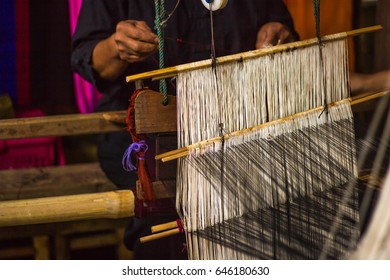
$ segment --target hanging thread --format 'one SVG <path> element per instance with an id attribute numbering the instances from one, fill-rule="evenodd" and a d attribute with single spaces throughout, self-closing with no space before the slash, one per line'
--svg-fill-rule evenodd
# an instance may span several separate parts
<path id="1" fill-rule="evenodd" d="M 159 68 L 161 69 L 165 67 L 164 54 L 164 30 L 163 30 L 165 26 L 167 15 L 165 8 L 164 9 L 165 5 L 164 0 L 155 0 L 155 29 L 157 33 L 159 41 Z M 159 86 L 159 90 L 163 95 L 163 102 L 162 100 L 163 105 L 167 105 L 168 103 L 168 95 L 166 81 L 165 79 L 161 79 L 160 82 Z"/>
<path id="2" fill-rule="evenodd" d="M 313 0 L 314 15 L 315 19 L 316 36 L 318 39 L 321 44 L 321 40 L 320 23 L 320 0 Z"/>
<path id="3" fill-rule="evenodd" d="M 147 153 L 148 147 L 144 140 L 140 140 L 139 142 L 135 142 L 130 145 L 126 150 L 123 156 L 122 161 L 123 170 L 130 171 L 128 172 L 137 170 L 137 168 L 133 163 L 132 165 L 132 160 L 131 156 L 133 152 L 138 153 L 142 151 L 142 155 L 143 154 Z M 145 160 L 144 156 L 138 156 L 138 160 Z"/>
<path id="4" fill-rule="evenodd" d="M 327 90 L 327 86 L 326 77 L 324 71 L 324 63 L 322 47 L 323 47 L 321 36 L 320 23 L 320 0 L 313 0 L 313 5 L 315 21 L 316 32 L 316 36 L 318 41 L 318 45 L 319 51 L 320 61 L 321 65 L 320 70 L 322 81 L 322 86 L 324 94 L 324 102 L 323 100 L 324 105 L 324 109 L 321 114 L 321 115 L 325 112 L 327 112 L 328 106 L 327 107 L 328 101 L 328 99 L 326 94 Z"/>
<path id="5" fill-rule="evenodd" d="M 209 146 L 195 145 L 187 157 L 178 161 L 177 209 L 187 233 L 189 259 L 304 258 L 317 258 L 327 237 L 328 222 L 334 215 L 341 189 L 335 188 L 355 177 L 353 135 L 350 109 L 343 106 L 339 108 L 330 108 L 328 114 L 319 118 L 317 113 L 303 116 L 298 120 L 271 127 L 256 134 L 247 133 L 241 137 L 227 139 Z M 318 45 L 234 63 L 219 64 L 216 68 L 212 67 L 179 73 L 177 78 L 178 124 L 178 138 L 179 148 L 220 136 L 222 128 L 226 134 L 266 122 L 278 119 L 321 106 L 326 94 L 330 103 L 348 97 L 345 40 L 323 44 L 322 49 L 324 61 L 320 58 Z M 343 205 L 349 214 L 340 230 L 348 237 L 355 235 L 354 223 L 358 217 L 354 196 L 350 205 Z M 346 251 L 350 241 L 337 234 L 337 240 L 332 240 L 332 246 L 328 256 L 339 259 Z M 325 93 L 322 83 L 322 70 L 331 82 Z M 314 222 L 307 225 L 307 219 Z"/>

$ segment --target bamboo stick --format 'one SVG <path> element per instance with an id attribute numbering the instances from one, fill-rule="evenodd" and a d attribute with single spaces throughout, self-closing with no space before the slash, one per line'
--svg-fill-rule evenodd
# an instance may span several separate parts
<path id="1" fill-rule="evenodd" d="M 156 160 L 160 160 L 165 157 L 169 156 L 174 155 L 181 152 L 185 152 L 187 151 L 187 147 L 183 147 L 185 148 L 176 149 L 178 150 L 169 151 L 159 155 L 156 155 L 155 158 Z"/>
<path id="2" fill-rule="evenodd" d="M 383 97 L 389 94 L 390 93 L 390 89 L 384 89 L 384 90 L 372 92 L 370 93 L 365 93 L 352 97 L 350 102 L 352 106 L 355 105 L 373 100 L 379 98 Z"/>
<path id="3" fill-rule="evenodd" d="M 174 221 L 170 222 L 154 226 L 151 227 L 151 232 L 154 233 L 155 233 L 168 230 L 175 228 L 178 228 L 178 224 L 177 221 Z"/>
<path id="4" fill-rule="evenodd" d="M 61 196 L 57 197 L 30 199 L 22 200 L 6 201 L 0 202 L 0 227 L 24 225 L 49 223 L 102 218 L 114 219 L 133 216 L 134 214 L 134 196 L 132 192 L 128 190 L 117 191 L 77 195 Z"/>
<path id="5" fill-rule="evenodd" d="M 251 51 L 217 58 L 217 64 L 219 64 L 240 61 L 253 58 L 282 52 L 311 46 L 318 44 L 318 38 L 314 38 L 306 40 L 294 42 L 263 49 L 259 49 Z M 155 70 L 126 77 L 126 81 L 129 82 L 151 78 L 155 80 L 176 76 L 178 73 L 188 71 L 195 70 L 212 66 L 212 60 L 210 59 L 200 61 L 156 70 Z M 382 26 L 376 25 L 377 26 L 368 27 L 345 32 L 324 36 L 321 38 L 323 43 L 344 39 L 366 33 L 377 31 L 382 29 Z"/>
<path id="6" fill-rule="evenodd" d="M 210 139 L 193 144 L 186 147 L 164 153 L 156 156 L 155 158 L 162 161 L 162 162 L 166 162 L 180 158 L 188 155 L 190 149 L 197 147 L 201 147 L 213 144 L 213 143 L 220 142 L 222 139 L 221 137 L 215 137 Z M 322 106 L 315 108 L 286 117 L 265 123 L 261 124 L 257 126 L 237 131 L 224 135 L 223 138 L 225 140 L 229 139 L 229 138 L 245 134 L 255 130 L 258 130 L 270 125 L 295 119 L 305 114 L 316 112 L 320 113 L 325 107 Z M 367 94 L 360 95 L 352 98 L 348 98 L 352 106 L 378 98 L 388 95 L 390 91 L 384 91 Z M 341 100 L 328 104 L 328 106 L 335 106 L 346 100 Z"/>
<path id="7" fill-rule="evenodd" d="M 171 155 L 167 156 L 163 156 L 161 159 L 162 162 L 167 162 L 181 158 L 187 156 L 189 153 L 189 151 L 192 146 L 191 144 L 191 146 L 187 146 L 185 151 L 177 153 L 172 153 Z M 219 137 L 215 138 L 213 138 L 204 142 L 202 142 L 196 143 L 201 146 L 206 145 L 210 145 L 213 143 L 221 141 L 221 138 Z M 225 139 L 227 139 L 226 137 Z"/>
<path id="8" fill-rule="evenodd" d="M 143 237 L 140 238 L 140 242 L 143 243 L 144 243 L 159 239 L 174 235 L 181 233 L 179 228 L 174 228 L 176 229 L 170 229 L 172 230 L 165 231 L 158 233 Z"/>

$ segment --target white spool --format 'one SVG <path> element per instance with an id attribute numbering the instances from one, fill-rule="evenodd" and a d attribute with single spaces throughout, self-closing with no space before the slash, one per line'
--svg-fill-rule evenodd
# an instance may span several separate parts
<path id="1" fill-rule="evenodd" d="M 222 9 L 227 5 L 228 1 L 229 0 L 201 0 L 204 6 L 209 10 L 215 11 L 218 10 Z"/>

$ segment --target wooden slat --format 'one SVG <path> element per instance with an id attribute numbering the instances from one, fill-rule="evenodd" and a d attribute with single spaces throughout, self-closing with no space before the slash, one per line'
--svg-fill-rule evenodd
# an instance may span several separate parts
<path id="1" fill-rule="evenodd" d="M 152 182 L 153 191 L 155 196 L 155 199 L 161 199 L 174 198 L 176 194 L 176 182 L 174 181 L 154 181 L 156 182 Z"/>
<path id="2" fill-rule="evenodd" d="M 152 241 L 164 238 L 181 233 L 179 228 L 175 228 L 169 230 L 157 233 L 146 236 L 140 238 L 140 242 L 142 243 L 146 243 Z"/>
<path id="3" fill-rule="evenodd" d="M 0 120 L 0 139 L 4 140 L 9 139 L 15 139 L 54 136 L 65 136 L 102 133 L 127 130 L 125 121 L 127 112 L 125 111 L 110 112 L 86 114 L 77 114 L 52 116 L 29 118 L 21 118 Z M 168 132 L 176 131 L 176 97 L 172 96 L 168 98 L 169 102 L 167 106 L 162 105 L 162 94 L 152 91 L 145 91 L 140 94 L 136 100 L 136 120 L 137 134 L 147 133 Z"/>
<path id="4" fill-rule="evenodd" d="M 112 132 L 126 129 L 125 121 L 126 115 L 126 111 L 116 111 L 114 112 L 64 115 L 29 118 L 21 118 L 0 120 L 0 139 L 11 139 L 28 138 L 52 136 L 64 136 Z"/>
<path id="5" fill-rule="evenodd" d="M 41 236 L 37 236 L 33 237 L 33 244 L 35 252 L 35 259 L 38 260 L 49 260 L 50 258 L 50 249 L 49 236 L 45 235 Z"/>
<path id="6" fill-rule="evenodd" d="M 135 120 L 136 130 L 138 134 L 151 133 L 172 132 L 176 131 L 176 97 L 172 96 L 168 96 L 168 105 L 164 106 L 162 103 L 162 95 L 156 91 L 147 90 L 140 93 L 136 99 L 135 104 Z"/>
<path id="7" fill-rule="evenodd" d="M 35 252 L 34 248 L 31 246 L 21 246 L 19 247 L 15 247 L 7 249 L 4 249 L 0 250 L 0 259 L 8 260 L 13 259 L 28 259 L 34 256 Z"/>
<path id="8" fill-rule="evenodd" d="M 32 236 L 41 235 L 63 235 L 83 233 L 89 233 L 99 231 L 111 230 L 114 228 L 122 228 L 126 226 L 129 222 L 129 218 L 125 218 L 117 219 L 108 219 L 88 220 L 74 221 L 53 223 L 49 223 L 34 225 L 22 225 L 18 226 L 2 227 L 0 231 L 0 240 L 12 240 L 20 238 L 27 238 Z"/>
<path id="9" fill-rule="evenodd" d="M 115 246 L 118 244 L 118 240 L 115 232 L 107 232 L 103 233 L 97 233 L 86 236 L 80 237 L 74 237 L 69 240 L 69 246 L 71 250 L 82 250 L 86 249 L 97 248 L 107 246 Z"/>
<path id="10" fill-rule="evenodd" d="M 98 163 L 87 163 L 85 164 L 77 164 L 64 166 L 10 170 L 0 170 L 0 201 L 37 198 L 62 196 L 69 195 L 115 191 L 119 189 L 105 176 Z M 162 181 L 156 181 L 152 183 L 153 189 L 156 199 L 171 198 L 175 196 L 175 190 L 176 186 L 174 180 L 166 180 Z"/>
<path id="11" fill-rule="evenodd" d="M 151 228 L 151 232 L 154 233 L 160 232 L 168 230 L 175 228 L 178 228 L 178 223 L 177 221 L 174 221 L 170 222 L 153 226 Z"/>
<path id="12" fill-rule="evenodd" d="M 9 200 L 25 199 L 58 196 L 78 194 L 104 192 L 118 190 L 116 186 L 108 179 L 100 167 L 99 163 L 94 163 L 76 164 L 72 165 L 51 167 L 10 170 L 0 170 L 0 201 Z"/>
<path id="13" fill-rule="evenodd" d="M 55 235 L 54 238 L 55 258 L 55 259 L 60 260 L 69 260 L 71 256 L 70 255 L 69 237 L 67 236 L 59 235 Z"/>

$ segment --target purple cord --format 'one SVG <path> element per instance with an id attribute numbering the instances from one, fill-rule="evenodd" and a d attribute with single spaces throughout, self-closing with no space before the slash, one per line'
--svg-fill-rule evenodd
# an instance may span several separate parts
<path id="1" fill-rule="evenodd" d="M 138 169 L 137 168 L 136 166 L 132 164 L 131 154 L 133 151 L 139 153 L 137 152 L 143 151 L 145 154 L 148 149 L 148 147 L 144 140 L 140 140 L 142 141 L 132 143 L 126 150 L 122 158 L 122 163 L 123 169 L 130 172 L 130 171 L 134 171 Z M 141 160 L 144 160 L 144 157 L 140 157 L 137 159 Z"/>

